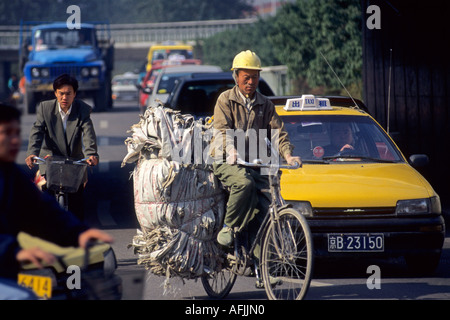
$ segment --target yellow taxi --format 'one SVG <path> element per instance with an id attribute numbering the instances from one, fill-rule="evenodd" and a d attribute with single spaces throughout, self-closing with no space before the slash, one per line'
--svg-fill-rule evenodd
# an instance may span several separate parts
<path id="1" fill-rule="evenodd" d="M 147 54 L 147 59 L 146 72 L 149 72 L 152 68 L 153 64 L 157 61 L 166 60 L 170 60 L 172 55 L 176 55 L 180 56 L 184 59 L 193 59 L 193 54 L 194 48 L 192 45 L 186 44 L 179 42 L 174 42 L 168 41 L 163 43 L 151 46 Z"/>
<path id="2" fill-rule="evenodd" d="M 439 196 L 428 182 L 414 167 L 429 160 L 425 155 L 412 155 L 408 161 L 382 127 L 366 112 L 357 106 L 349 107 L 335 106 L 330 103 L 330 99 L 316 97 L 312 95 L 304 95 L 300 98 L 287 99 L 285 105 L 276 106 L 277 112 L 283 120 L 291 141 L 295 146 L 294 154 L 302 157 L 303 167 L 298 170 L 284 170 L 281 179 L 281 193 L 285 200 L 304 214 L 308 220 L 313 236 L 316 257 L 404 257 L 408 266 L 415 271 L 432 272 L 438 265 L 445 235 L 445 224 L 442 216 Z"/>

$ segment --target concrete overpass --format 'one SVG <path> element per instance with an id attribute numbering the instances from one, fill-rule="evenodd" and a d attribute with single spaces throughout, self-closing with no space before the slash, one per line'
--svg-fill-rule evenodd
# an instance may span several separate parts
<path id="1" fill-rule="evenodd" d="M 156 23 L 120 24 L 113 24 L 110 26 L 111 30 L 111 35 L 115 42 L 115 56 L 116 64 L 125 61 L 139 63 L 145 61 L 148 48 L 153 44 L 169 40 L 176 41 L 193 42 L 205 39 L 218 33 L 254 23 L 258 18 L 218 20 Z M 0 99 L 4 99 L 7 94 L 7 82 L 14 68 L 18 63 L 18 57 L 20 30 L 20 26 L 0 26 Z"/>

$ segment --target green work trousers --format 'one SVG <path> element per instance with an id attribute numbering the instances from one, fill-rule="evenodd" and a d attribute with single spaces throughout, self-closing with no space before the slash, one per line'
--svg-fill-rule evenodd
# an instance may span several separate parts
<path id="1" fill-rule="evenodd" d="M 271 201 L 269 181 L 268 176 L 260 174 L 259 170 L 248 168 L 238 165 L 232 165 L 225 163 L 214 163 L 213 166 L 214 173 L 222 183 L 230 192 L 225 215 L 224 222 L 228 227 L 234 228 L 238 227 L 238 233 L 248 228 L 250 238 L 254 238 L 269 208 Z"/>

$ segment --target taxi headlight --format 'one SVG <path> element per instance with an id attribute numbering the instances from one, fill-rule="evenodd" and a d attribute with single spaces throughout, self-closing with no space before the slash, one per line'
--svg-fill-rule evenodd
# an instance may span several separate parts
<path id="1" fill-rule="evenodd" d="M 313 215 L 313 211 L 310 202 L 306 201 L 285 201 L 289 204 L 292 205 L 293 208 L 300 212 L 303 216 L 308 217 L 312 217 Z"/>
<path id="2" fill-rule="evenodd" d="M 428 197 L 423 199 L 400 200 L 397 202 L 396 209 L 396 214 L 400 215 L 417 214 L 424 214 L 432 212 L 431 209 L 432 208 L 431 201 Z"/>

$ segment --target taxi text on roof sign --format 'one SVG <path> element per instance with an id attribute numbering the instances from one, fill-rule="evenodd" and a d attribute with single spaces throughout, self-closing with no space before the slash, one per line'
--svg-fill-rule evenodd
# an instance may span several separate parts
<path id="1" fill-rule="evenodd" d="M 302 98 L 288 99 L 284 108 L 287 111 L 293 111 L 320 110 L 328 110 L 332 109 L 330 103 L 329 99 L 325 98 L 317 98 L 313 95 L 302 95 Z"/>

